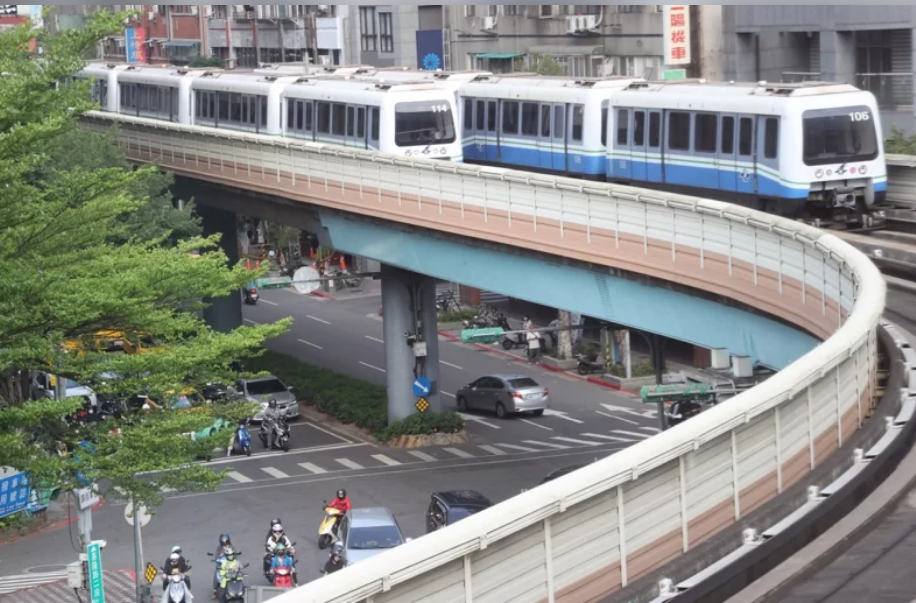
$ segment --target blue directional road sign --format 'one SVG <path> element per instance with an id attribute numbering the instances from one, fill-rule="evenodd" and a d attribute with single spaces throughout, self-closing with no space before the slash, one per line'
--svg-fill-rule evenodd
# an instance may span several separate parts
<path id="1" fill-rule="evenodd" d="M 432 387 L 431 381 L 425 377 L 420 377 L 415 380 L 413 387 L 413 391 L 416 396 L 421 397 L 425 397 L 430 395 Z"/>
<path id="2" fill-rule="evenodd" d="M 24 510 L 28 507 L 31 495 L 29 481 L 24 473 L 17 473 L 0 478 L 0 518 L 15 514 Z"/>
<path id="3" fill-rule="evenodd" d="M 88 572 L 88 579 L 91 603 L 105 603 L 104 584 L 101 555 L 101 544 L 98 542 L 93 542 L 87 548 Z"/>

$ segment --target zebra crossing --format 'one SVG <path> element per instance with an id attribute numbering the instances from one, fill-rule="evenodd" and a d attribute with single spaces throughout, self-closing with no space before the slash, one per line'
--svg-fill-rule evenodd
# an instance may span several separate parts
<path id="1" fill-rule="evenodd" d="M 618 445 L 627 446 L 647 439 L 659 433 L 659 429 L 650 427 L 640 427 L 629 430 L 610 430 L 606 433 L 586 432 L 572 437 L 556 436 L 539 439 L 528 439 L 513 443 L 501 443 L 457 446 L 419 450 L 388 450 L 383 454 L 376 449 L 366 448 L 364 455 L 313 460 L 295 464 L 293 469 L 288 468 L 264 467 L 249 469 L 243 474 L 237 469 L 228 472 L 226 485 L 245 485 L 260 481 L 307 477 L 347 472 L 392 469 L 442 462 L 480 460 L 542 453 L 552 453 Z M 273 457 L 279 460 L 284 457 Z"/>
<path id="2" fill-rule="evenodd" d="M 38 587 L 58 581 L 63 580 L 67 578 L 67 570 L 57 571 L 57 572 L 37 574 L 25 574 L 0 578 L 0 595 L 4 595 L 27 589 Z"/>

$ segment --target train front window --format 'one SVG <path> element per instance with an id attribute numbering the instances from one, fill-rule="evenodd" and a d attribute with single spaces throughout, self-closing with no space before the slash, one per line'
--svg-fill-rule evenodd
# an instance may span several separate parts
<path id="1" fill-rule="evenodd" d="M 878 155 L 878 143 L 874 113 L 870 108 L 862 106 L 846 108 L 810 111 L 803 113 L 804 131 L 803 157 L 805 165 L 812 166 L 874 160 Z"/>
<path id="2" fill-rule="evenodd" d="M 455 124 L 452 111 L 448 103 L 441 102 L 423 102 L 401 103 L 395 106 L 395 142 L 398 147 L 442 144 L 449 144 L 456 140 Z"/>

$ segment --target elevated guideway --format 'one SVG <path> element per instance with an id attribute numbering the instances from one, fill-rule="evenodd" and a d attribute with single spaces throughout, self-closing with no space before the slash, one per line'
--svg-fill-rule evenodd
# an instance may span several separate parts
<path id="1" fill-rule="evenodd" d="M 540 264 L 515 269 L 529 271 L 554 263 L 559 284 L 543 284 L 540 289 L 568 289 L 564 276 L 571 268 L 591 275 L 557 296 L 555 306 L 578 310 L 597 295 L 597 316 L 621 323 L 685 332 L 710 327 L 702 346 L 723 347 L 784 369 L 764 384 L 676 428 L 564 478 L 524 494 L 439 533 L 415 541 L 278 598 L 277 602 L 556 602 L 600 601 L 620 591 L 627 592 L 667 564 L 702 552 L 825 463 L 864 423 L 875 400 L 878 354 L 876 331 L 885 303 L 885 281 L 866 257 L 832 235 L 783 219 L 712 201 L 509 171 L 354 152 L 262 136 L 93 113 L 86 123 L 98 129 L 120 121 L 120 143 L 134 162 L 155 162 L 183 176 L 281 198 L 286 208 L 316 211 L 336 246 L 401 267 L 452 280 L 463 280 L 441 272 L 465 268 L 461 275 L 476 285 L 491 268 L 484 260 L 497 256 L 491 245 L 519 258 L 537 257 Z M 706 293 L 705 306 L 689 306 L 687 290 Z M 678 294 L 652 306 L 648 300 L 664 292 Z M 530 280 L 523 298 L 535 301 Z M 641 275 L 652 284 L 636 283 L 631 275 Z M 486 288 L 514 295 L 506 286 Z M 434 249 L 442 241 L 455 247 Z"/>

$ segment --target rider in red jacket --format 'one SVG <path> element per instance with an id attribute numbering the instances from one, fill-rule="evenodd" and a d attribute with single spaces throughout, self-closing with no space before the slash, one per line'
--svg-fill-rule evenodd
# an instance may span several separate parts
<path id="1" fill-rule="evenodd" d="M 341 489 L 337 493 L 337 498 L 335 499 L 327 505 L 330 508 L 338 510 L 341 514 L 345 514 L 353 508 L 350 500 L 347 496 L 346 491 Z"/>

